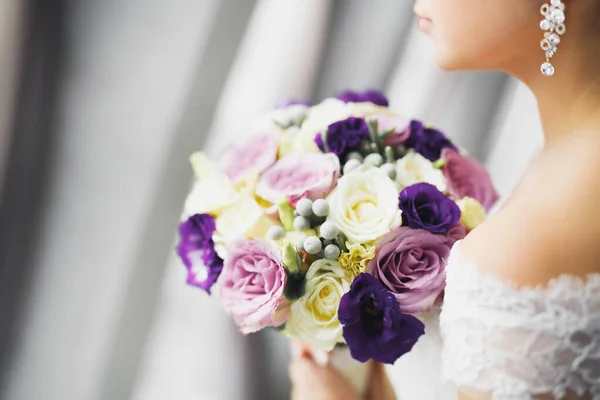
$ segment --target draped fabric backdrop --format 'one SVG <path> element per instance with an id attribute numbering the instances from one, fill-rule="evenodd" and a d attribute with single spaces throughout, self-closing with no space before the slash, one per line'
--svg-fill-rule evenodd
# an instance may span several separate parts
<path id="1" fill-rule="evenodd" d="M 33 200 L 42 213 L 28 228 L 32 251 L 26 262 L 8 265 L 8 269 L 28 269 L 30 279 L 17 297 L 22 311 L 12 323 L 15 333 L 8 345 L 12 350 L 3 362 L 0 398 L 8 400 L 48 399 L 117 400 L 199 400 L 282 399 L 288 396 L 286 340 L 271 332 L 242 337 L 214 299 L 185 284 L 185 270 L 174 254 L 176 226 L 192 177 L 186 158 L 193 151 L 201 148 L 216 157 L 228 144 L 252 133 L 245 129 L 247 122 L 285 98 L 308 99 L 316 102 L 343 89 L 381 89 L 388 93 L 392 108 L 409 117 L 422 118 L 437 125 L 488 166 L 501 193 L 507 196 L 542 141 L 535 101 L 527 89 L 500 73 L 442 72 L 433 63 L 430 40 L 415 29 L 411 2 L 392 0 L 246 0 L 242 1 L 210 0 L 107 0 L 66 2 L 64 18 L 65 40 L 50 158 L 42 193 Z M 21 163 L 5 163 L 8 151 L 0 151 L 0 171 L 19 177 Z M 0 46 L 0 72 L 10 63 L 11 46 Z M 3 129 L 5 108 L 0 110 L 0 144 L 12 142 Z M 4 29 L 18 32 L 17 26 L 2 26 L 1 40 L 11 36 Z M 3 197 L 19 202 L 20 193 L 4 192 Z M 14 215 L 5 226 L 18 226 L 20 216 Z M 25 144 L 34 148 L 44 142 L 32 140 Z M 404 364 L 390 371 L 400 375 Z M 408 384 L 398 390 L 413 390 Z"/>

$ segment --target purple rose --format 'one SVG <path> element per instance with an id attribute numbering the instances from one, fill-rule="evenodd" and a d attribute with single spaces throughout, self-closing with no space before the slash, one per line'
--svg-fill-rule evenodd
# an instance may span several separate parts
<path id="1" fill-rule="evenodd" d="M 331 152 L 335 154 L 342 160 L 349 152 L 360 149 L 362 142 L 369 140 L 369 129 L 364 119 L 353 117 L 348 118 L 348 119 L 336 122 L 328 126 L 326 135 L 325 144 L 323 141 L 323 133 L 318 133 L 315 138 L 315 142 L 321 151 L 326 152 Z"/>
<path id="2" fill-rule="evenodd" d="M 223 260 L 215 253 L 215 245 L 212 236 L 216 230 L 214 218 L 208 214 L 195 214 L 179 225 L 180 239 L 177 249 L 178 254 L 182 260 L 188 271 L 187 283 L 194 286 L 204 289 L 207 293 L 211 294 L 211 288 L 221 273 L 223 266 Z"/>
<path id="3" fill-rule="evenodd" d="M 287 275 L 281 260 L 280 252 L 265 240 L 255 239 L 240 239 L 229 244 L 227 248 L 227 255 L 221 275 L 218 281 L 219 295 L 224 308 L 230 313 L 242 333 L 246 334 L 255 332 L 269 326 L 280 326 L 285 322 L 288 313 L 289 303 L 284 297 L 284 292 L 287 282 Z"/>
<path id="4" fill-rule="evenodd" d="M 476 199 L 489 211 L 500 198 L 492 183 L 489 173 L 478 161 L 473 158 L 464 156 L 450 149 L 446 149 L 441 153 L 445 163 L 442 171 L 447 180 L 448 189 L 450 194 L 458 199 L 469 197 Z"/>
<path id="5" fill-rule="evenodd" d="M 402 216 L 404 224 L 416 229 L 422 229 L 439 234 L 445 233 L 460 221 L 461 212 L 459 207 L 454 201 L 447 197 L 434 186 L 428 183 L 418 183 L 407 187 L 399 194 L 399 206 L 403 213 Z"/>
<path id="6" fill-rule="evenodd" d="M 383 93 L 377 90 L 368 90 L 363 92 L 347 91 L 342 92 L 334 97 L 346 103 L 353 102 L 353 103 L 368 102 L 372 103 L 379 106 L 388 107 L 390 103 Z"/>
<path id="7" fill-rule="evenodd" d="M 441 155 L 443 149 L 448 148 L 457 151 L 457 149 L 453 143 L 440 131 L 433 128 L 425 127 L 423 123 L 414 119 L 410 124 L 410 136 L 405 143 L 407 147 L 412 148 L 418 153 L 432 162 L 440 159 Z"/>
<path id="8" fill-rule="evenodd" d="M 437 298 L 445 288 L 446 268 L 446 263 L 456 236 L 434 234 L 425 230 L 405 227 L 398 227 L 382 237 L 377 244 L 375 257 L 369 263 L 367 271 L 373 275 L 389 290 L 394 294 L 404 312 L 411 314 L 427 311 L 433 307 Z"/>
<path id="9" fill-rule="evenodd" d="M 403 355 L 411 351 L 418 340 L 425 332 L 424 324 L 414 316 L 408 315 L 403 315 L 399 304 L 394 295 L 384 288 L 376 278 L 368 274 L 362 273 L 353 282 L 349 292 L 342 297 L 338 311 L 338 318 L 343 327 L 343 336 L 349 347 L 352 357 L 361 362 L 365 362 L 371 359 L 381 363 L 392 364 Z"/>

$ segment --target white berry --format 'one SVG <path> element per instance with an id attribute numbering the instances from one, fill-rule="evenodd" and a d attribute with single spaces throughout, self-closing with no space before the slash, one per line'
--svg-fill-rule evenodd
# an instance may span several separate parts
<path id="1" fill-rule="evenodd" d="M 328 201 L 324 199 L 318 199 L 313 203 L 312 210 L 315 215 L 319 217 L 326 217 L 329 213 L 330 209 Z"/>
<path id="2" fill-rule="evenodd" d="M 267 237 L 273 240 L 278 240 L 282 239 L 285 235 L 285 230 L 280 226 L 271 226 L 267 232 Z"/>
<path id="3" fill-rule="evenodd" d="M 308 236 L 304 241 L 303 245 L 306 252 L 314 255 L 318 253 L 322 250 L 322 244 L 319 238 L 315 236 Z"/>
<path id="4" fill-rule="evenodd" d="M 368 165 L 372 165 L 378 167 L 382 165 L 383 163 L 383 158 L 380 154 L 376 153 L 371 153 L 373 154 L 370 154 L 365 158 L 364 163 Z"/>
<path id="5" fill-rule="evenodd" d="M 354 151 L 349 153 L 346 158 L 346 161 L 353 160 L 357 160 L 360 162 L 362 162 L 364 158 L 360 152 L 358 152 Z"/>
<path id="6" fill-rule="evenodd" d="M 326 246 L 324 250 L 324 254 L 325 258 L 332 260 L 337 260 L 340 256 L 341 252 L 339 247 L 333 244 L 329 244 L 331 245 Z"/>
<path id="7" fill-rule="evenodd" d="M 326 221 L 321 225 L 320 230 L 320 235 L 325 239 L 330 240 L 334 240 L 338 236 L 340 232 L 336 224 L 330 221 Z"/>
<path id="8" fill-rule="evenodd" d="M 304 199 L 299 200 L 296 205 L 296 210 L 298 214 L 304 217 L 308 217 L 312 215 L 312 207 L 313 203 L 310 199 L 306 198 L 302 198 Z"/>
<path id="9" fill-rule="evenodd" d="M 297 216 L 293 221 L 294 229 L 298 231 L 303 231 L 309 229 L 310 229 L 310 221 L 305 217 L 301 216 Z"/>
<path id="10" fill-rule="evenodd" d="M 347 174 L 360 167 L 361 163 L 359 160 L 355 159 L 351 159 L 347 161 L 343 168 L 343 173 L 346 174 Z"/>
<path id="11" fill-rule="evenodd" d="M 304 242 L 306 238 L 305 234 L 294 239 L 293 241 L 294 246 L 297 250 L 298 251 L 303 251 L 304 249 Z"/>

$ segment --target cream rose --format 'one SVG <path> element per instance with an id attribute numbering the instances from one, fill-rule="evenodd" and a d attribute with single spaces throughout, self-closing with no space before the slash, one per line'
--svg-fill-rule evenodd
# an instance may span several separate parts
<path id="1" fill-rule="evenodd" d="M 341 298 L 350 288 L 351 283 L 346 279 L 344 271 L 336 261 L 324 259 L 320 259 L 313 263 L 306 274 L 305 295 L 291 305 L 291 314 L 286 325 L 286 334 L 304 340 L 316 349 L 327 351 L 333 350 L 337 343 L 343 342 L 342 327 L 338 319 L 338 309 Z"/>
<path id="2" fill-rule="evenodd" d="M 429 160 L 414 151 L 410 151 L 403 158 L 397 161 L 396 166 L 396 182 L 403 188 L 410 186 L 414 184 L 423 182 L 431 184 L 437 187 L 439 191 L 446 192 L 446 181 L 442 171 L 435 168 Z"/>
<path id="3" fill-rule="evenodd" d="M 213 236 L 215 243 L 215 248 L 220 257 L 226 259 L 226 253 L 225 248 L 232 242 L 241 238 L 251 239 L 265 237 L 268 229 L 276 223 L 265 214 L 265 209 L 259 205 L 253 197 L 249 195 L 240 195 L 236 201 L 216 218 L 216 231 Z"/>
<path id="4" fill-rule="evenodd" d="M 487 215 L 486 211 L 484 207 L 480 202 L 473 198 L 469 197 L 465 197 L 455 202 L 459 207 L 461 211 L 461 217 L 460 221 L 464 224 L 469 231 L 474 229 L 485 221 Z"/>
<path id="5" fill-rule="evenodd" d="M 399 226 L 401 222 L 401 214 L 398 204 L 399 188 L 388 176 L 385 172 L 377 168 L 364 165 L 339 179 L 338 184 L 329 197 L 330 206 L 331 210 L 328 219 L 336 224 L 345 235 L 351 243 L 371 243 L 390 231 L 391 228 Z"/>
<path id="6" fill-rule="evenodd" d="M 208 213 L 214 215 L 218 215 L 235 202 L 238 196 L 236 189 L 225 173 L 220 172 L 204 153 L 198 152 L 189 157 L 191 164 L 197 179 L 185 203 L 185 214 L 190 215 Z"/>

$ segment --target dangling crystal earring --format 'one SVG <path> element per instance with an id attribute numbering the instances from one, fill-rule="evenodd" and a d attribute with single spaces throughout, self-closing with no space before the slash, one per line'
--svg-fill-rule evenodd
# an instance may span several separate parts
<path id="1" fill-rule="evenodd" d="M 551 0 L 550 4 L 544 4 L 541 8 L 541 13 L 545 18 L 541 21 L 540 26 L 543 31 L 545 31 L 544 38 L 541 42 L 541 48 L 546 52 L 546 61 L 541 66 L 541 71 L 544 76 L 553 76 L 555 72 L 555 68 L 551 62 L 552 58 L 556 53 L 558 49 L 558 45 L 561 40 L 561 36 L 566 32 L 565 19 L 566 19 L 565 12 L 566 7 L 564 2 L 561 0 Z"/>

